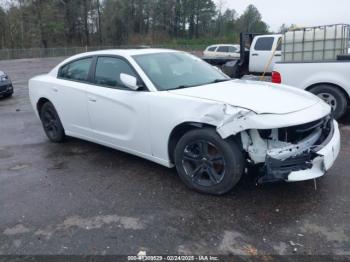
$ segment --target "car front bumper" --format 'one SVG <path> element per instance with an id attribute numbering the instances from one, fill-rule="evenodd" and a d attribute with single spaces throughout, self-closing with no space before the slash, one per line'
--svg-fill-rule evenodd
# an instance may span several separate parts
<path id="1" fill-rule="evenodd" d="M 328 117 L 318 121 L 312 122 L 304 126 L 297 126 L 297 132 L 306 132 L 304 138 L 297 143 L 290 144 L 279 146 L 280 140 L 277 144 L 275 148 L 268 150 L 265 160 L 262 175 L 257 179 L 259 184 L 270 182 L 284 181 L 291 182 L 303 181 L 318 178 L 324 175 L 333 165 L 340 152 L 340 134 L 338 124 L 335 120 Z M 273 141 L 269 141 L 271 148 L 273 145 Z"/>
<path id="2" fill-rule="evenodd" d="M 0 82 L 0 97 L 3 96 L 5 96 L 13 93 L 13 86 L 11 81 L 2 81 L 4 82 Z"/>
<path id="3" fill-rule="evenodd" d="M 334 119 L 334 124 L 333 122 L 334 129 L 333 134 L 331 138 L 327 144 L 323 145 L 323 147 L 316 152 L 317 156 L 312 160 L 311 167 L 309 169 L 292 172 L 288 175 L 288 177 L 286 181 L 291 182 L 303 181 L 318 178 L 324 175 L 333 165 L 340 152 L 340 146 L 341 142 L 339 129 L 338 124 Z"/>

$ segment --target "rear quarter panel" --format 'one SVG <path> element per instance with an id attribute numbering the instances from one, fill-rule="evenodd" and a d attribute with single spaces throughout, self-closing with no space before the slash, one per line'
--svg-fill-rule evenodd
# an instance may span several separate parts
<path id="1" fill-rule="evenodd" d="M 52 76 L 48 75 L 41 75 L 33 78 L 29 80 L 28 84 L 29 92 L 29 96 L 32 107 L 38 117 L 39 117 L 39 114 L 37 108 L 37 104 L 40 98 L 45 98 L 51 101 L 53 100 L 52 95 L 50 87 L 52 84 Z"/>

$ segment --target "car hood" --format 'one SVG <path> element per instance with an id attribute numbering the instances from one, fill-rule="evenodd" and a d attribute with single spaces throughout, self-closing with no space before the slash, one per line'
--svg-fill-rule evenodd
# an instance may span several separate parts
<path id="1" fill-rule="evenodd" d="M 321 101 L 319 98 L 305 91 L 283 85 L 279 85 L 263 82 L 236 80 L 207 85 L 169 91 L 170 93 L 214 101 L 251 110 L 259 114 L 285 114 L 299 111 L 315 105 Z"/>

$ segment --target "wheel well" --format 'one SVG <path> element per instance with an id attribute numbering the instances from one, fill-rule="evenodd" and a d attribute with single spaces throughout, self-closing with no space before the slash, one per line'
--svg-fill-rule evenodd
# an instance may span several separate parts
<path id="1" fill-rule="evenodd" d="M 185 122 L 175 127 L 171 132 L 168 144 L 168 150 L 169 158 L 172 163 L 174 162 L 174 151 L 177 144 L 181 137 L 186 133 L 190 131 L 195 129 L 199 129 L 204 127 L 208 127 L 215 128 L 215 126 L 210 125 L 201 123 L 191 122 Z"/>
<path id="2" fill-rule="evenodd" d="M 342 92 L 348 103 L 349 105 L 350 103 L 350 98 L 349 94 L 340 86 L 332 83 L 323 82 L 325 83 L 317 83 L 310 86 L 305 89 L 306 91 L 310 91 L 313 88 L 320 85 L 327 85 L 335 87 L 337 89 Z"/>
<path id="3" fill-rule="evenodd" d="M 37 110 L 40 116 L 40 112 L 42 107 L 46 102 L 50 102 L 48 99 L 44 98 L 40 98 L 38 102 L 37 103 Z"/>

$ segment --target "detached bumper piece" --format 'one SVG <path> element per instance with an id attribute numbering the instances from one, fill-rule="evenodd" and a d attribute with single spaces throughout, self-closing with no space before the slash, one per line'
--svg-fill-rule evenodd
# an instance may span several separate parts
<path id="1" fill-rule="evenodd" d="M 320 121 L 300 127 L 297 131 L 302 130 L 300 133 L 309 134 L 301 140 L 291 146 L 269 150 L 266 159 L 264 167 L 264 172 L 262 176 L 258 178 L 258 184 L 281 181 L 289 181 L 291 174 L 301 173 L 305 179 L 309 179 L 312 177 L 318 177 L 326 172 L 323 162 L 325 157 L 335 159 L 339 151 L 339 140 L 337 131 L 339 132 L 335 121 L 329 117 Z M 327 152 L 323 152 L 325 148 L 329 148 Z"/>
<path id="2" fill-rule="evenodd" d="M 283 160 L 277 159 L 271 157 L 267 157 L 264 170 L 264 175 L 259 178 L 258 181 L 259 184 L 282 181 L 288 180 L 289 173 L 305 170 L 311 169 L 313 166 L 313 160 L 321 155 L 314 152 L 304 153 L 300 155 Z"/>

